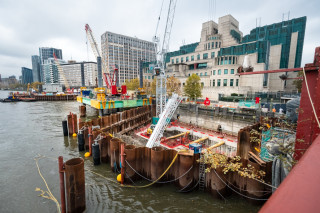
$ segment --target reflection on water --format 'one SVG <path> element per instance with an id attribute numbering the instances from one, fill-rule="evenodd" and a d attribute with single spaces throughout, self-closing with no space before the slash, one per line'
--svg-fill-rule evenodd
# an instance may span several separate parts
<path id="1" fill-rule="evenodd" d="M 0 103 L 0 169 L 1 173 L 0 178 L 1 187 L 0 196 L 0 212 L 56 212 L 55 202 L 39 197 L 39 192 L 35 191 L 36 186 L 45 190 L 45 185 L 39 175 L 35 164 L 34 157 L 39 154 L 49 157 L 39 160 L 40 168 L 54 196 L 60 201 L 58 166 L 56 159 L 60 154 L 66 160 L 76 157 L 84 157 L 84 152 L 78 153 L 77 138 L 69 137 L 63 137 L 61 122 L 70 111 L 78 113 L 79 104 L 75 102 L 20 102 L 18 103 Z M 178 189 L 173 184 L 157 186 L 143 189 L 122 188 L 118 185 L 86 171 L 86 192 L 87 212 L 257 212 L 260 207 L 251 205 L 243 199 L 236 196 L 229 197 L 226 202 L 212 198 L 210 194 L 201 192 L 185 193 L 177 193 Z M 85 169 L 94 171 L 116 181 L 117 174 L 112 172 L 109 165 L 105 164 L 94 167 L 91 158 L 85 160 Z M 0 90 L 0 98 L 5 98 L 9 92 Z M 94 116 L 95 110 L 87 110 Z"/>

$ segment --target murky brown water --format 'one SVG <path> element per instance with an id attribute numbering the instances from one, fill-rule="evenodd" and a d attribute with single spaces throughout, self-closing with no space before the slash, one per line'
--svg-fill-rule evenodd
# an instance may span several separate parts
<path id="1" fill-rule="evenodd" d="M 65 160 L 76 157 L 83 157 L 84 153 L 78 153 L 76 139 L 63 137 L 61 122 L 70 111 L 78 113 L 78 102 L 19 102 L 17 103 L 0 103 L 0 186 L 0 212 L 56 212 L 56 206 L 53 201 L 37 196 L 41 193 L 35 191 L 36 186 L 44 190 L 47 189 L 38 173 L 34 158 L 38 154 L 44 155 L 51 158 L 40 159 L 39 163 L 41 171 L 55 197 L 60 201 L 59 180 L 57 158 L 61 154 Z M 87 212 L 211 212 L 257 212 L 260 207 L 251 204 L 236 195 L 226 198 L 226 201 L 218 200 L 203 192 L 179 193 L 177 188 L 173 185 L 156 186 L 143 189 L 122 188 L 118 185 L 108 181 L 89 172 L 86 172 L 86 192 Z M 85 168 L 96 172 L 115 180 L 117 175 L 111 171 L 109 165 L 104 164 L 94 167 L 91 159 L 85 159 Z M 0 98 L 5 98 L 9 92 L 0 90 Z M 95 111 L 88 110 L 91 115 Z"/>

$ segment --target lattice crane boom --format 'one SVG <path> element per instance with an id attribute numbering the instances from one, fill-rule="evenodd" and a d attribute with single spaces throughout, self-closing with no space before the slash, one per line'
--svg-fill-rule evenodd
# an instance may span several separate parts
<path id="1" fill-rule="evenodd" d="M 174 93 L 173 94 L 171 98 L 170 98 L 165 107 L 159 118 L 158 122 L 146 146 L 147 147 L 151 148 L 154 146 L 158 146 L 160 145 L 160 141 L 166 128 L 169 124 L 173 115 L 175 112 L 182 99 L 180 96 Z"/>
<path id="2" fill-rule="evenodd" d="M 172 27 L 174 18 L 176 4 L 177 0 L 170 0 L 169 5 L 164 36 L 162 45 L 161 50 L 158 54 L 158 59 L 157 66 L 159 70 L 160 68 L 160 73 L 157 77 L 156 92 L 156 115 L 158 118 L 163 111 L 166 105 L 166 85 L 165 64 L 165 60 L 166 54 L 169 48 L 169 44 Z"/>
<path id="3" fill-rule="evenodd" d="M 91 29 L 89 25 L 87 23 L 85 26 L 86 34 L 91 46 L 93 52 L 96 58 L 99 57 L 101 57 L 101 53 L 96 41 L 94 37 Z"/>

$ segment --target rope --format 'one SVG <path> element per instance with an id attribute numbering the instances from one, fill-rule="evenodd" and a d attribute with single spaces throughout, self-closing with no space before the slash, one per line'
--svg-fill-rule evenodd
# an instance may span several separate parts
<path id="1" fill-rule="evenodd" d="M 35 190 L 35 191 L 39 191 L 43 192 L 38 196 L 40 196 L 44 198 L 49 199 L 55 202 L 56 203 L 57 211 L 60 213 L 61 213 L 60 205 L 56 198 L 53 195 L 47 183 L 40 170 L 40 168 L 38 162 L 41 158 L 44 158 L 44 156 L 40 156 L 42 155 L 39 156 L 35 158 L 34 159 L 36 163 L 37 169 L 39 174 L 46 186 L 47 190 L 48 191 L 41 190 L 41 189 L 37 187 Z M 50 196 L 46 196 L 45 194 L 46 193 Z"/>
<path id="2" fill-rule="evenodd" d="M 219 191 L 218 189 L 216 190 L 219 195 L 223 198 L 225 202 L 227 201 L 224 197 Z M 214 182 L 215 187 L 217 188 L 216 184 Z"/>
<path id="3" fill-rule="evenodd" d="M 196 186 L 200 183 L 200 179 L 196 184 L 195 187 L 194 185 L 192 189 L 191 187 L 191 189 L 187 191 L 183 191 L 179 190 L 178 192 L 185 193 L 187 193 L 194 190 Z"/>
<path id="4" fill-rule="evenodd" d="M 313 111 L 315 117 L 318 124 L 318 128 L 320 128 L 320 123 L 318 117 L 316 113 L 316 111 L 314 107 L 314 106 L 310 93 L 307 80 L 304 67 L 303 68 L 303 72 L 305 80 L 307 91 L 308 95 Z"/>
<path id="5" fill-rule="evenodd" d="M 145 188 L 150 186 L 154 184 L 160 180 L 168 171 L 171 167 L 177 158 L 180 151 L 178 151 L 174 158 L 168 167 L 159 178 L 156 179 L 156 180 L 149 184 L 142 186 L 135 186 L 125 185 L 121 185 L 122 187 L 135 188 Z"/>
<path id="6" fill-rule="evenodd" d="M 263 199 L 250 197 L 242 194 L 238 192 L 231 187 L 226 184 L 216 172 L 214 168 L 213 170 L 218 178 L 229 188 L 233 191 L 241 196 L 242 196 L 249 199 L 256 200 L 261 200 L 265 201 L 269 199 Z"/>
<path id="7" fill-rule="evenodd" d="M 178 191 L 179 192 L 183 192 L 183 190 L 187 188 L 192 182 L 194 180 L 191 180 L 187 185 Z"/>
<path id="8" fill-rule="evenodd" d="M 173 182 L 181 178 L 187 174 L 193 167 L 193 164 L 189 169 L 189 170 L 179 177 L 173 180 L 165 181 L 160 181 L 157 183 L 168 183 Z M 152 182 L 152 180 L 145 177 L 139 173 L 126 161 L 127 165 L 137 174 L 141 177 L 148 181 Z"/>

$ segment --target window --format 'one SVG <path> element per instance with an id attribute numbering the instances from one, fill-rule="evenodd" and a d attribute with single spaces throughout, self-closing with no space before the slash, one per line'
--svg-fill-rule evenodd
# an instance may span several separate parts
<path id="1" fill-rule="evenodd" d="M 211 86 L 211 79 L 210 81 L 210 88 Z"/>
<path id="2" fill-rule="evenodd" d="M 195 74 L 198 75 L 198 73 Z"/>
<path id="3" fill-rule="evenodd" d="M 205 72 L 205 76 L 207 76 L 207 72 Z"/>
<path id="4" fill-rule="evenodd" d="M 187 76 L 190 76 L 190 72 L 189 75 Z"/>
<path id="5" fill-rule="evenodd" d="M 217 74 L 216 73 L 216 70 L 213 70 L 213 75 Z"/>
<path id="6" fill-rule="evenodd" d="M 215 87 L 215 79 L 213 79 L 212 82 L 212 87 Z"/>
<path id="7" fill-rule="evenodd" d="M 150 76 L 148 76 L 148 79 L 150 79 Z"/>
<path id="8" fill-rule="evenodd" d="M 215 56 L 215 52 L 211 52 L 211 58 L 214 58 Z"/>
<path id="9" fill-rule="evenodd" d="M 183 61 L 183 57 L 181 57 L 181 64 Z"/>
<path id="10" fill-rule="evenodd" d="M 212 42 L 212 50 L 214 47 L 214 42 Z"/>
<path id="11" fill-rule="evenodd" d="M 236 86 L 239 86 L 239 79 L 236 79 Z"/>
<path id="12" fill-rule="evenodd" d="M 172 65 L 174 63 L 174 59 L 172 59 L 171 61 Z"/>
<path id="13" fill-rule="evenodd" d="M 234 69 L 231 69 L 231 74 L 234 74 Z"/>
<path id="14" fill-rule="evenodd" d="M 200 73 L 200 76 L 204 75 L 202 74 L 204 73 Z"/>
<path id="15" fill-rule="evenodd" d="M 219 64 L 223 65 L 224 63 L 224 57 L 221 57 L 221 63 Z"/>
<path id="16" fill-rule="evenodd" d="M 201 81 L 201 86 L 204 87 L 204 83 L 202 82 Z"/>
<path id="17" fill-rule="evenodd" d="M 230 79 L 230 86 L 233 86 L 234 79 Z"/>
<path id="18" fill-rule="evenodd" d="M 197 60 L 200 60 L 200 54 L 197 55 Z"/>
<path id="19" fill-rule="evenodd" d="M 224 79 L 223 82 L 223 86 L 227 86 L 227 79 Z"/>
<path id="20" fill-rule="evenodd" d="M 203 55 L 203 59 L 208 59 L 208 53 L 204 53 Z"/>
<path id="21" fill-rule="evenodd" d="M 218 70 L 218 75 L 221 75 L 221 69 Z"/>
<path id="22" fill-rule="evenodd" d="M 186 62 L 190 61 L 189 60 L 189 56 L 186 57 Z"/>
<path id="23" fill-rule="evenodd" d="M 192 54 L 191 59 L 191 61 L 194 61 L 194 56 Z"/>
<path id="24" fill-rule="evenodd" d="M 183 83 L 183 86 L 185 86 L 185 83 Z M 189 73 L 189 75 L 190 75 L 190 74 Z"/>
<path id="25" fill-rule="evenodd" d="M 220 87 L 221 85 L 221 79 L 218 79 L 217 82 L 217 86 Z"/>
<path id="26" fill-rule="evenodd" d="M 179 63 L 179 59 L 177 57 L 176 59 L 176 63 Z"/>
<path id="27" fill-rule="evenodd" d="M 210 43 L 208 43 L 208 49 L 210 49 Z"/>
<path id="28" fill-rule="evenodd" d="M 228 74 L 228 69 L 224 69 L 224 74 Z"/>

